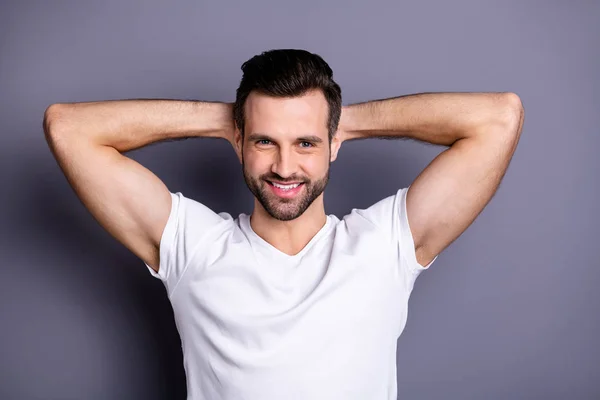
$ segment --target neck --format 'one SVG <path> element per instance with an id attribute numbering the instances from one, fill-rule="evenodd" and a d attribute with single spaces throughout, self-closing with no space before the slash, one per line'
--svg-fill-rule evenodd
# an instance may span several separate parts
<path id="1" fill-rule="evenodd" d="M 250 223 L 253 231 L 264 240 L 282 252 L 291 255 L 298 254 L 323 227 L 327 220 L 323 204 L 323 196 L 319 196 L 303 214 L 294 220 L 286 221 L 282 221 L 275 219 L 268 214 L 256 199 L 254 210 L 250 218 Z"/>

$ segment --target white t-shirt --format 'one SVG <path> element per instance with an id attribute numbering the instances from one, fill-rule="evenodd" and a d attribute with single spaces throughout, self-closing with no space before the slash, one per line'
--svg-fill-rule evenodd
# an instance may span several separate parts
<path id="1" fill-rule="evenodd" d="M 235 219 L 228 213 L 216 213 L 197 201 L 184 197 L 181 192 L 172 193 L 172 208 L 160 242 L 160 265 L 158 274 L 147 265 L 149 272 L 164 283 L 173 308 L 176 325 L 181 338 L 189 399 L 230 400 L 395 400 L 397 396 L 396 365 L 396 345 L 407 319 L 407 304 L 416 278 L 426 268 L 418 264 L 406 214 L 407 187 L 365 209 L 354 209 L 341 220 L 328 214 L 326 223 L 300 253 L 290 256 L 278 250 L 260 237 L 251 228 L 248 215 L 241 214 Z"/>

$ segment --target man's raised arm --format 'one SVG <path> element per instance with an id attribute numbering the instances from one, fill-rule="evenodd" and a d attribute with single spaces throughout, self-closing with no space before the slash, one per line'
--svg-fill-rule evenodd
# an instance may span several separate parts
<path id="1" fill-rule="evenodd" d="M 424 266 L 428 264 L 466 230 L 488 203 L 497 189 L 508 167 L 519 140 L 524 120 L 524 109 L 520 99 L 515 93 L 423 93 L 373 101 L 349 106 L 343 109 L 339 130 L 342 141 L 374 137 L 399 138 L 409 138 L 450 147 L 438 155 L 417 177 L 407 192 L 406 204 L 408 219 L 414 242 L 417 261 Z"/>
<path id="2" fill-rule="evenodd" d="M 81 201 L 99 223 L 115 238 L 158 272 L 160 239 L 171 210 L 171 196 L 167 187 L 156 175 L 135 161 L 121 154 L 144 146 L 154 142 L 192 137 L 221 137 L 233 142 L 234 125 L 231 104 L 227 103 L 171 100 L 114 100 L 97 102 L 52 104 L 46 111 L 44 117 L 44 131 L 47 142 L 63 173 Z"/>

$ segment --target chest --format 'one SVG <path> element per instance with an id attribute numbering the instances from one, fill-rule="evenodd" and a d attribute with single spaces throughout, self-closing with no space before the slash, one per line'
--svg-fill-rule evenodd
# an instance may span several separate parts
<path id="1" fill-rule="evenodd" d="M 225 347 L 227 351 L 237 353 L 285 354 L 288 358 L 298 357 L 309 352 L 320 354 L 326 348 L 332 349 L 343 342 L 346 346 L 376 346 L 377 342 L 394 340 L 405 321 L 407 300 L 397 273 L 392 254 L 380 246 L 374 247 L 376 238 L 349 243 L 333 243 L 329 246 L 323 246 L 293 262 L 270 256 L 242 243 L 225 253 L 218 251 L 219 256 L 212 256 L 210 250 L 205 253 L 205 269 L 190 272 L 179 286 L 174 311 L 181 337 L 192 336 L 197 340 L 206 340 L 213 346 Z"/>

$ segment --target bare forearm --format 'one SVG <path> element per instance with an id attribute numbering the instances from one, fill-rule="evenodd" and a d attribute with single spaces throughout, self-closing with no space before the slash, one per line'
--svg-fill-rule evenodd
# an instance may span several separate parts
<path id="1" fill-rule="evenodd" d="M 406 137 L 434 144 L 450 146 L 458 140 L 479 134 L 491 126 L 513 126 L 512 121 L 518 117 L 518 109 L 521 107 L 519 97 L 512 93 L 423 93 L 361 103 L 343 107 L 340 129 L 344 130 L 349 140 L 373 137 Z"/>
<path id="2" fill-rule="evenodd" d="M 94 102 L 54 104 L 47 109 L 44 118 L 45 135 L 64 135 L 92 140 L 98 144 L 113 147 L 122 153 L 136 149 L 157 141 L 193 137 L 226 137 L 233 128 L 232 106 L 228 103 L 172 100 L 139 99 L 141 100 L 114 100 Z"/>

